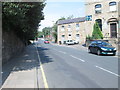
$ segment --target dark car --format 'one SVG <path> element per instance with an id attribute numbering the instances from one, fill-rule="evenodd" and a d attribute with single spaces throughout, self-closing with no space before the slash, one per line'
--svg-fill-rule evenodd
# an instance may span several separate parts
<path id="1" fill-rule="evenodd" d="M 44 42 L 45 44 L 49 44 L 50 43 L 49 40 L 45 40 Z"/>
<path id="2" fill-rule="evenodd" d="M 88 48 L 88 52 L 91 53 L 95 53 L 99 55 L 103 54 L 106 55 L 116 55 L 116 48 L 111 45 L 110 43 L 103 41 L 95 40 L 97 41 L 92 41 Z"/>

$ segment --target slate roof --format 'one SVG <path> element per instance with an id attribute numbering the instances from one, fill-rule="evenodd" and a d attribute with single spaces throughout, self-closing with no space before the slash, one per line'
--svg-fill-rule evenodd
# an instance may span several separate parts
<path id="1" fill-rule="evenodd" d="M 57 24 L 59 25 L 64 24 L 75 23 L 80 22 L 84 22 L 85 21 L 85 17 L 82 17 L 78 18 L 71 19 L 63 20 L 59 20 Z"/>

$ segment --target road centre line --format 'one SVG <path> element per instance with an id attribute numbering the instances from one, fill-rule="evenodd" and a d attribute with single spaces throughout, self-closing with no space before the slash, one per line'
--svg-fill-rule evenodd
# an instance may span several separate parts
<path id="1" fill-rule="evenodd" d="M 69 55 L 72 57 L 80 61 L 85 62 L 85 60 L 83 60 L 72 55 Z"/>
<path id="2" fill-rule="evenodd" d="M 119 75 L 108 70 L 98 66 L 94 66 L 102 70 L 112 74 L 118 77 L 120 77 L 120 75 Z"/>
<path id="3" fill-rule="evenodd" d="M 58 51 L 57 49 L 52 49 L 54 50 L 64 54 L 68 54 L 67 53 L 62 51 Z"/>
<path id="4" fill-rule="evenodd" d="M 66 54 L 66 52 L 60 51 L 58 52 L 65 54 Z"/>
<path id="5" fill-rule="evenodd" d="M 47 80 L 45 75 L 44 70 L 42 66 L 42 65 L 39 54 L 37 47 L 37 46 L 36 44 L 36 49 L 39 61 L 40 65 L 40 67 L 42 75 L 45 88 L 49 88 L 48 85 Z"/>

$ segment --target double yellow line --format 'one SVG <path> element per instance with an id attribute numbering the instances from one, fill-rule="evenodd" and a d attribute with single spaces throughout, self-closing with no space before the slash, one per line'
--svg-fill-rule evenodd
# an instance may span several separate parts
<path id="1" fill-rule="evenodd" d="M 40 67 L 41 71 L 44 84 L 44 87 L 48 90 L 49 90 L 49 89 L 46 77 L 44 71 L 40 58 L 39 52 L 38 51 L 37 46 L 36 44 L 36 49 L 39 61 L 40 65 Z"/>

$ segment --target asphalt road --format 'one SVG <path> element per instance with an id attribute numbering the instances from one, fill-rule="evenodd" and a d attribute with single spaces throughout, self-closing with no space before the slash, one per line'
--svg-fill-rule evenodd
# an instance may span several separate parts
<path id="1" fill-rule="evenodd" d="M 118 78 L 120 77 L 118 73 L 118 58 L 114 56 L 96 56 L 98 55 L 88 53 L 86 50 L 72 48 L 64 46 L 55 45 L 49 44 L 44 44 L 42 40 L 39 40 L 37 44 L 37 47 L 40 57 L 42 63 L 46 78 L 49 88 L 118 88 Z"/>

